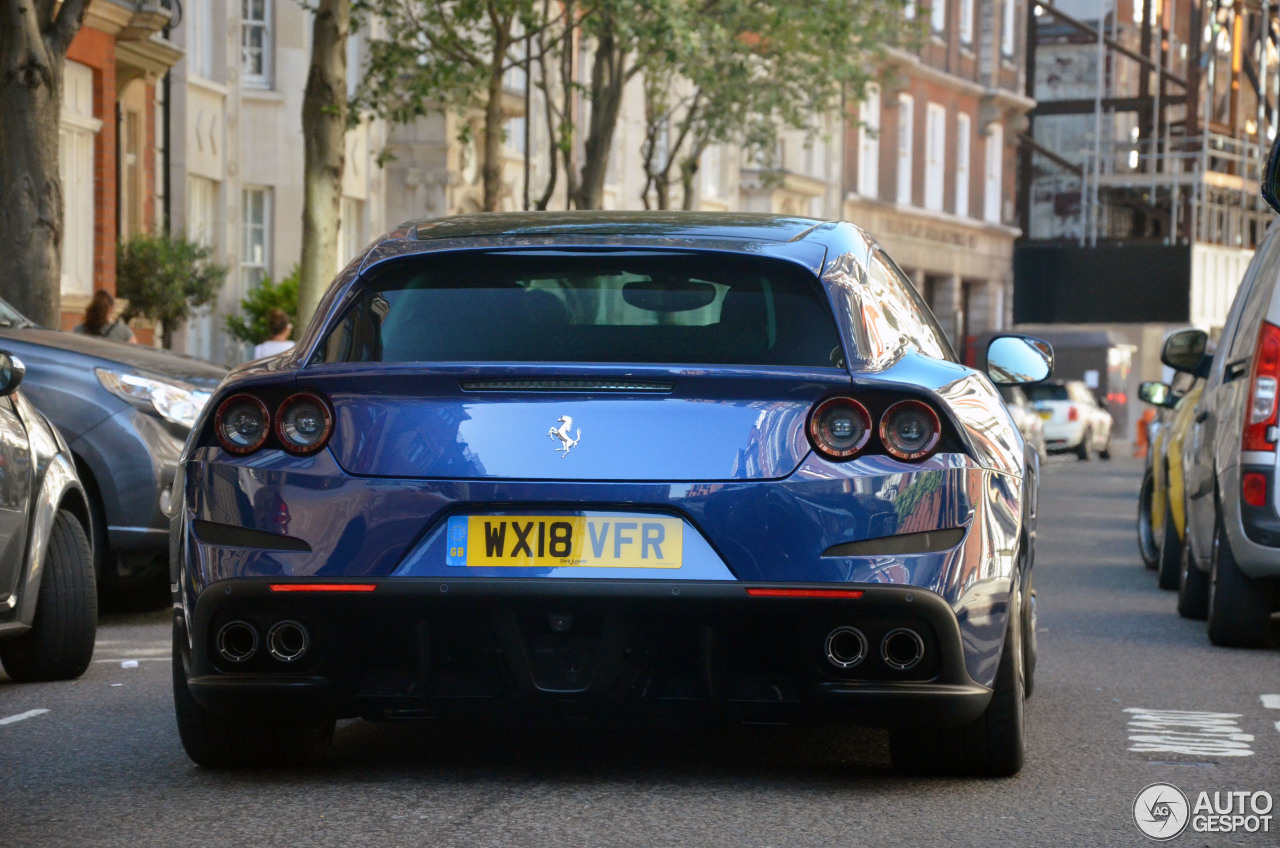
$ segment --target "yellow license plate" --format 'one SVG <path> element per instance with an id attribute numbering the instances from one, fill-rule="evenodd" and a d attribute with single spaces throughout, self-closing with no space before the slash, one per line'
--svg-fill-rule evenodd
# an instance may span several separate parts
<path id="1" fill-rule="evenodd" d="M 1051 419 L 1053 414 L 1052 411 L 1040 411 L 1038 414 L 1042 419 L 1047 421 Z"/>
<path id="2" fill-rule="evenodd" d="M 453 516 L 448 519 L 446 565 L 462 567 L 526 567 L 543 568 L 582 567 L 676 569 L 682 565 L 683 520 L 676 518 L 635 515 L 587 514 L 566 516 Z"/>

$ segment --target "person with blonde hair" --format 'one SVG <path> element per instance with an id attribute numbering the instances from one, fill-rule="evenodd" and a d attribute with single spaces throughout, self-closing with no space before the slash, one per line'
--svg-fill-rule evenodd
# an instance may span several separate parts
<path id="1" fill-rule="evenodd" d="M 120 342 L 136 343 L 136 338 L 127 324 L 116 317 L 115 299 L 112 294 L 104 289 L 99 289 L 95 293 L 86 309 L 82 322 L 73 328 L 73 332 L 86 335 L 98 336 Z"/>

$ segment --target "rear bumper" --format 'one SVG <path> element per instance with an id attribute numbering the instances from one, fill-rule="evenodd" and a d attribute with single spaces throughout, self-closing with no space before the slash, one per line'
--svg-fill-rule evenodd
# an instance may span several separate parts
<path id="1" fill-rule="evenodd" d="M 1250 465 L 1237 465 L 1228 469 L 1222 477 L 1225 526 L 1235 559 L 1242 572 L 1255 579 L 1280 578 L 1280 517 L 1275 506 L 1276 475 L 1274 466 Z M 1246 504 L 1240 494 L 1243 478 L 1246 473 L 1261 474 L 1265 480 L 1267 499 L 1266 505 L 1257 507 Z"/>
<path id="2" fill-rule="evenodd" d="M 201 594 L 193 612 L 188 671 L 191 693 L 206 709 L 223 714 L 322 712 L 339 716 L 428 716 L 559 713 L 569 714 L 690 713 L 753 721 L 830 721 L 877 726 L 959 726 L 977 718 L 992 695 L 968 675 L 957 618 L 939 596 L 917 588 L 845 584 L 840 591 L 861 591 L 861 597 L 755 597 L 747 589 L 833 589 L 829 586 L 755 583 L 509 579 L 457 580 L 398 578 L 364 581 L 376 588 L 367 592 L 275 592 L 269 579 L 242 579 L 214 584 Z M 302 623 L 310 640 L 306 655 L 285 665 L 266 650 L 267 634 L 277 621 Z M 230 663 L 217 652 L 216 635 L 230 621 L 248 622 L 259 635 L 257 652 L 244 662 Z M 866 640 L 866 658 L 849 669 L 839 668 L 827 658 L 827 636 L 837 627 L 856 627 Z M 884 657 L 884 636 L 902 627 L 919 635 L 925 654 L 911 669 L 897 669 Z"/>

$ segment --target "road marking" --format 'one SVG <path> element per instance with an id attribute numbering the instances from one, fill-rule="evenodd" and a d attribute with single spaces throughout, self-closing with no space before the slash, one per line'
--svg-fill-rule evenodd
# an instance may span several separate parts
<path id="1" fill-rule="evenodd" d="M 5 725 L 18 722 L 30 718 L 50 712 L 48 709 L 35 709 L 25 712 L 0 719 L 0 725 Z"/>
<path id="2" fill-rule="evenodd" d="M 1128 724 L 1130 751 L 1171 753 L 1199 756 L 1238 757 L 1253 756 L 1249 744 L 1255 736 L 1245 733 L 1236 721 L 1242 714 L 1184 711 L 1156 710 L 1142 708 L 1127 708 L 1130 718 Z"/>
<path id="3" fill-rule="evenodd" d="M 1280 694 L 1262 694 L 1260 698 L 1264 707 L 1268 709 L 1275 709 L 1280 710 Z"/>
<path id="4" fill-rule="evenodd" d="M 128 661 L 144 662 L 153 661 L 171 661 L 172 657 L 168 656 L 162 657 L 140 657 L 103 659 L 93 660 L 94 663 L 120 663 Z"/>

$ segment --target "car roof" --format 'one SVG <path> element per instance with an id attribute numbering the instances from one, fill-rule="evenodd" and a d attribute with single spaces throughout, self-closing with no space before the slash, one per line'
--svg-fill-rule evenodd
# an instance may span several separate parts
<path id="1" fill-rule="evenodd" d="M 456 238 L 506 236 L 598 236 L 623 235 L 784 242 L 807 240 L 836 225 L 832 222 L 803 217 L 756 213 L 732 213 L 665 211 L 571 211 L 554 212 L 482 213 L 405 222 L 401 229 L 421 241 Z"/>

